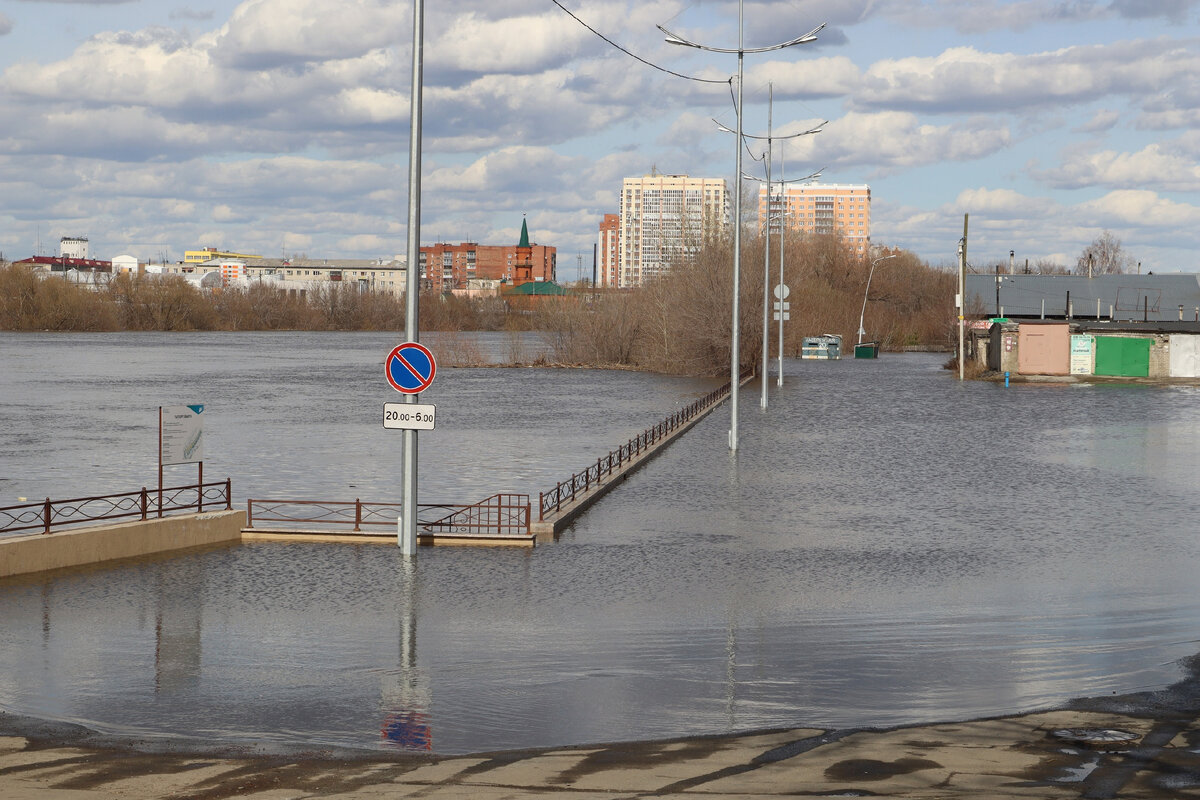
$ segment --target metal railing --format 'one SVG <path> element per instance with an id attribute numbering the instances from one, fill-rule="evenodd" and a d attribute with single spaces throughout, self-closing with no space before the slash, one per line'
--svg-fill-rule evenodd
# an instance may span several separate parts
<path id="1" fill-rule="evenodd" d="M 330 501 L 251 499 L 247 500 L 247 528 L 253 529 L 256 525 L 284 523 L 291 526 L 309 525 L 331 530 L 349 527 L 352 532 L 363 532 L 363 528 L 378 527 L 395 528 L 402 504 L 398 503 L 364 502 L 356 497 L 356 501 Z M 447 535 L 496 536 L 528 535 L 531 511 L 530 496 L 522 494 L 497 494 L 475 504 L 418 504 L 418 525 L 426 533 Z"/>
<path id="2" fill-rule="evenodd" d="M 546 513 L 559 511 L 564 503 L 574 502 L 580 494 L 585 494 L 608 477 L 622 470 L 627 463 L 640 457 L 642 453 L 686 425 L 709 408 L 724 399 L 730 392 L 730 382 L 726 383 L 615 449 L 588 467 L 556 485 L 554 489 L 539 493 L 539 521 L 544 521 Z M 739 377 L 743 380 L 753 373 L 748 367 Z"/>
<path id="3" fill-rule="evenodd" d="M 202 483 L 159 489 L 143 488 L 137 491 L 62 500 L 46 499 L 40 502 L 0 507 L 0 534 L 38 530 L 48 535 L 52 529 L 99 521 L 135 518 L 145 520 L 176 511 L 203 511 L 205 507 L 221 507 L 231 511 L 231 480 L 219 482 Z"/>

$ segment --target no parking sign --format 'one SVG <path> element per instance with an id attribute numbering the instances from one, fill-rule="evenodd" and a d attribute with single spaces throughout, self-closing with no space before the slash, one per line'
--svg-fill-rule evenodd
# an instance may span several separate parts
<path id="1" fill-rule="evenodd" d="M 389 354 L 385 362 L 385 371 L 388 382 L 396 390 L 404 394 L 418 394 L 429 387 L 433 381 L 436 371 L 436 362 L 433 355 L 426 347 L 416 342 L 406 342 L 394 348 Z"/>

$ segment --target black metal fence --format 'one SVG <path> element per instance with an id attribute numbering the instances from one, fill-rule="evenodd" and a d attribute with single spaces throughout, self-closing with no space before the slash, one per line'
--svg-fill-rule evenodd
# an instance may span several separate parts
<path id="1" fill-rule="evenodd" d="M 625 464 L 641 456 L 643 452 L 685 426 L 712 406 L 721 401 L 730 393 L 730 383 L 728 382 L 703 397 L 638 435 L 568 479 L 558 483 L 554 489 L 539 493 L 539 521 L 543 521 L 546 513 L 559 511 L 564 503 L 574 502 L 579 494 L 585 494 L 595 485 L 624 468 Z M 748 368 L 739 376 L 743 380 L 753 372 Z"/>
<path id="2" fill-rule="evenodd" d="M 281 524 L 291 529 L 306 525 L 321 530 L 335 530 L 349 528 L 352 533 L 375 527 L 386 527 L 395 529 L 403 504 L 356 501 L 332 501 L 249 499 L 247 503 L 247 528 L 279 529 Z M 486 536 L 528 535 L 531 511 L 530 496 L 522 494 L 497 494 L 475 504 L 418 504 L 418 526 L 426 533 L 447 535 Z"/>
<path id="3" fill-rule="evenodd" d="M 231 480 L 220 482 L 201 483 L 160 489 L 148 489 L 144 487 L 138 491 L 62 500 L 46 499 L 40 502 L 0 507 L 0 535 L 35 530 L 48 535 L 52 529 L 94 522 L 134 518 L 142 520 L 163 516 L 171 512 L 190 511 L 202 512 L 206 508 L 231 510 Z"/>

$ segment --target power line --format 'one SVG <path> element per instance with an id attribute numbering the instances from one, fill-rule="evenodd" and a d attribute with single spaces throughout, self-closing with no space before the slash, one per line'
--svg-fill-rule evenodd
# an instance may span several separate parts
<path id="1" fill-rule="evenodd" d="M 727 83 L 732 84 L 733 77 L 724 80 L 707 79 L 686 75 L 668 69 L 653 63 L 633 53 L 597 31 L 564 6 L 557 0 L 551 1 L 589 31 L 610 45 L 640 62 L 655 69 L 674 76 L 698 82 L 709 83 Z"/>

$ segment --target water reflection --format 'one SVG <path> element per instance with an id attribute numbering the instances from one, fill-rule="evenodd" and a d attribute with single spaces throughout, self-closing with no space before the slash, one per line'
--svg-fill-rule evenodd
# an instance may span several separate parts
<path id="1" fill-rule="evenodd" d="M 745 410 L 736 455 L 725 446 L 728 415 L 720 408 L 576 522 L 557 543 L 530 551 L 423 548 L 414 567 L 391 546 L 260 543 L 0 583 L 0 708 L 136 735 L 197 736 L 223 741 L 461 752 L 710 733 L 790 725 L 883 725 L 1000 714 L 1057 704 L 1068 697 L 1164 686 L 1179 677 L 1172 661 L 1195 651 L 1200 543 L 1192 533 L 1199 426 L 1193 390 L 958 385 L 931 355 L 856 363 L 787 362 L 788 381 L 766 411 Z M 490 481 L 534 482 L 542 458 L 576 468 L 685 398 L 695 384 L 646 376 L 575 371 L 450 370 L 441 401 L 456 419 L 439 446 L 421 444 L 435 486 L 475 488 Z M 313 437 L 280 443 L 277 407 L 250 404 L 225 417 L 225 447 L 251 483 L 333 472 L 340 483 L 388 484 L 387 467 L 345 454 L 371 452 L 379 427 L 337 416 L 323 381 L 299 373 L 294 382 L 269 389 L 314 410 Z M 46 445 L 49 467 L 18 449 L 5 477 L 18 483 L 26 472 L 69 473 L 70 448 Z M 256 383 L 236 361 L 247 397 L 284 377 L 274 371 Z M 122 391 L 96 378 L 99 396 L 118 397 Z"/>

